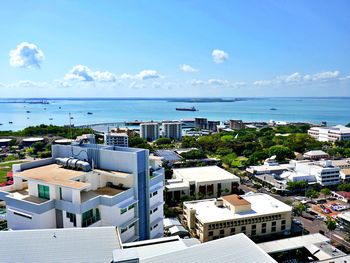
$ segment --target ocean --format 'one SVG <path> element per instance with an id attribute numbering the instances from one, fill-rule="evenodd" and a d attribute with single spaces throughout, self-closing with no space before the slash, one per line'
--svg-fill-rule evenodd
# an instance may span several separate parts
<path id="1" fill-rule="evenodd" d="M 217 120 L 224 121 L 230 119 L 241 119 L 245 121 L 300 121 L 316 123 L 326 121 L 328 125 L 345 124 L 350 123 L 350 98 L 243 98 L 242 100 L 226 102 L 201 102 L 197 100 L 189 102 L 181 100 L 171 102 L 167 99 L 130 99 L 76 99 L 44 99 L 50 104 L 33 104 L 28 102 L 43 100 L 41 99 L 0 99 L 0 130 L 18 130 L 30 126 L 44 124 L 64 125 L 69 124 L 69 112 L 73 118 L 71 122 L 75 125 L 82 125 L 100 123 L 131 121 L 137 120 L 150 121 L 189 119 L 196 117 L 205 117 L 211 120 Z M 199 110 L 195 112 L 175 111 L 175 107 L 193 107 Z"/>

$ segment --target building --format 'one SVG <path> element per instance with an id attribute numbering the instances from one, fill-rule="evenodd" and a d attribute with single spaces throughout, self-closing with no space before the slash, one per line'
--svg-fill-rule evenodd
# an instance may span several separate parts
<path id="1" fill-rule="evenodd" d="M 331 196 L 334 197 L 339 200 L 345 203 L 350 203 L 350 192 L 342 191 L 332 191 Z"/>
<path id="2" fill-rule="evenodd" d="M 237 130 L 244 129 L 245 127 L 245 125 L 242 120 L 229 120 L 229 128 L 233 130 Z"/>
<path id="3" fill-rule="evenodd" d="M 313 127 L 308 130 L 308 134 L 312 137 L 319 141 L 329 142 L 340 141 L 346 141 L 350 140 L 350 128 L 347 127 L 342 125 L 335 125 L 337 126 L 327 127 Z"/>
<path id="4" fill-rule="evenodd" d="M 207 118 L 204 118 L 196 117 L 194 123 L 194 127 L 198 129 L 207 129 L 208 123 Z"/>
<path id="5" fill-rule="evenodd" d="M 303 157 L 306 159 L 317 161 L 318 160 L 324 159 L 328 159 L 329 157 L 329 155 L 325 152 L 321 150 L 311 150 L 313 151 L 309 151 L 305 153 L 304 153 Z"/>
<path id="6" fill-rule="evenodd" d="M 323 186 L 336 185 L 340 183 L 340 168 L 332 165 L 332 161 L 328 160 L 324 161 L 312 162 L 299 161 L 295 161 L 293 162 L 295 166 L 294 171 L 299 174 L 304 174 L 305 176 L 309 175 L 310 176 L 314 176 L 316 182 Z"/>
<path id="7" fill-rule="evenodd" d="M 163 122 L 162 125 L 162 136 L 166 138 L 169 138 L 174 139 L 180 141 L 182 138 L 182 123 L 180 122 Z"/>
<path id="8" fill-rule="evenodd" d="M 110 132 L 104 134 L 104 141 L 105 145 L 113 146 L 128 147 L 128 135 L 125 133 L 110 133 Z"/>
<path id="9" fill-rule="evenodd" d="M 342 212 L 344 213 L 339 213 L 337 216 L 337 217 L 339 221 L 344 227 L 346 231 L 350 232 L 350 212 Z"/>
<path id="10" fill-rule="evenodd" d="M 348 158 L 344 159 L 338 160 L 332 160 L 332 165 L 335 166 L 339 167 L 341 169 L 350 169 L 350 159 Z"/>
<path id="11" fill-rule="evenodd" d="M 206 166 L 202 167 L 182 168 L 177 169 L 173 169 L 173 178 L 166 181 L 165 187 L 167 192 L 167 200 L 180 200 L 181 196 L 196 196 L 197 198 L 210 197 L 215 197 L 220 196 L 225 194 L 229 194 L 237 190 L 237 186 L 240 182 L 239 177 L 217 166 Z"/>
<path id="12" fill-rule="evenodd" d="M 340 176 L 341 180 L 345 182 L 349 182 L 350 180 L 350 168 L 346 168 L 348 169 L 341 169 L 340 172 Z"/>
<path id="13" fill-rule="evenodd" d="M 148 123 L 141 123 L 140 126 L 140 137 L 147 140 L 148 141 L 153 141 L 158 139 L 159 137 L 159 124 L 154 122 L 150 122 Z"/>
<path id="14" fill-rule="evenodd" d="M 10 145 L 12 140 L 14 139 L 6 138 L 0 138 L 0 147 L 6 147 Z"/>
<path id="15" fill-rule="evenodd" d="M 236 195 L 230 195 L 219 198 L 184 202 L 184 222 L 193 233 L 198 237 L 201 242 L 205 242 L 232 235 L 239 233 L 243 233 L 250 237 L 258 237 L 276 234 L 281 234 L 288 233 L 291 228 L 291 216 L 292 208 L 284 203 L 266 194 L 258 193 L 250 193 L 242 196 Z"/>
<path id="16" fill-rule="evenodd" d="M 28 138 L 24 138 L 22 141 L 22 145 L 25 147 L 29 147 L 33 145 L 34 143 L 43 142 L 44 142 L 44 138 L 40 137 L 32 137 Z"/>
<path id="17" fill-rule="evenodd" d="M 220 126 L 220 121 L 212 121 L 208 120 L 208 130 L 212 131 L 213 132 L 217 132 L 218 130 L 218 126 Z"/>
<path id="18" fill-rule="evenodd" d="M 99 227 L 101 228 L 65 229 L 26 230 L 12 231 L 0 231 L 0 241 L 7 246 L 0 246 L 1 258 L 1 262 L 9 263 L 16 262 L 26 262 L 31 263 L 44 261 L 49 263 L 58 262 L 72 263 L 79 262 L 88 262 L 103 263 L 107 262 L 116 263 L 134 262 L 147 263 L 161 263 L 165 262 L 172 263 L 178 262 L 187 263 L 197 262 L 210 263 L 226 262 L 254 263 L 252 262 L 276 263 L 276 261 L 245 235 L 239 234 L 221 239 L 201 244 L 197 240 L 192 238 L 182 239 L 178 237 L 169 237 L 129 243 L 122 242 L 120 236 L 120 231 L 114 227 Z"/>
<path id="19" fill-rule="evenodd" d="M 121 230 L 121 237 L 123 241 L 133 241 L 159 237 L 163 235 L 163 202 L 164 170 L 160 167 L 152 167 L 152 174 L 149 168 L 149 150 L 91 144 L 76 144 L 74 145 L 53 145 L 51 158 L 20 164 L 13 165 L 13 185 L 0 188 L 0 199 L 6 201 L 6 207 L 8 226 L 12 230 L 31 229 L 110 226 L 118 226 Z"/>

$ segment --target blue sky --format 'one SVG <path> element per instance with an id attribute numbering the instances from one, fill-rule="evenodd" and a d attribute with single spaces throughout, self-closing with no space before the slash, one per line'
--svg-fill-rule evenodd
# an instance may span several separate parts
<path id="1" fill-rule="evenodd" d="M 331 1 L 314 0 L 272 1 L 265 0 L 219 1 L 77 1 L 23 1 L 12 0 L 0 2 L 0 97 L 125 97 L 242 96 L 350 96 L 350 2 L 337 0 Z"/>

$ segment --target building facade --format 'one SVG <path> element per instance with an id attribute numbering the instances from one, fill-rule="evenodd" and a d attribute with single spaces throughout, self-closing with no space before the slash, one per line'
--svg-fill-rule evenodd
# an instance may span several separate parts
<path id="1" fill-rule="evenodd" d="M 182 123 L 180 122 L 163 122 L 162 125 L 162 136 L 166 138 L 170 138 L 179 141 L 182 139 Z"/>
<path id="2" fill-rule="evenodd" d="M 206 242 L 212 240 L 221 238 L 239 233 L 243 233 L 249 237 L 255 237 L 279 234 L 284 234 L 289 232 L 291 228 L 291 215 L 292 209 L 293 208 L 266 194 L 255 193 L 241 196 L 235 195 L 230 195 L 215 199 L 209 199 L 196 201 L 184 202 L 184 222 L 193 233 L 198 237 L 201 242 Z"/>
<path id="3" fill-rule="evenodd" d="M 196 117 L 194 121 L 194 127 L 198 129 L 207 129 L 208 123 L 207 118 L 204 118 Z"/>
<path id="4" fill-rule="evenodd" d="M 237 130 L 244 129 L 245 127 L 245 125 L 242 120 L 229 120 L 229 128 L 233 130 Z"/>
<path id="5" fill-rule="evenodd" d="M 128 147 L 128 135 L 125 133 L 105 133 L 104 136 L 104 142 L 106 145 L 113 146 Z"/>
<path id="6" fill-rule="evenodd" d="M 141 123 L 140 126 L 140 137 L 148 141 L 153 141 L 158 139 L 160 134 L 159 133 L 159 124 L 154 122 L 150 123 Z"/>
<path id="7" fill-rule="evenodd" d="M 220 126 L 220 121 L 212 121 L 208 120 L 208 130 L 212 131 L 213 132 L 217 132 L 218 130 L 218 126 Z"/>
<path id="8" fill-rule="evenodd" d="M 346 141 L 350 140 L 350 128 L 347 127 L 342 125 L 335 125 L 337 126 L 327 127 L 313 127 L 308 130 L 308 134 L 312 137 L 319 141 L 329 142 L 340 141 Z"/>
<path id="9" fill-rule="evenodd" d="M 8 227 L 13 230 L 28 229 L 116 226 L 120 228 L 122 240 L 127 241 L 142 240 L 163 236 L 163 202 L 164 170 L 160 167 L 153 167 L 150 174 L 148 150 L 90 144 L 77 144 L 75 145 L 52 145 L 52 158 L 21 164 L 13 165 L 13 185 L 0 188 L 0 199 L 5 201 L 7 213 Z"/>

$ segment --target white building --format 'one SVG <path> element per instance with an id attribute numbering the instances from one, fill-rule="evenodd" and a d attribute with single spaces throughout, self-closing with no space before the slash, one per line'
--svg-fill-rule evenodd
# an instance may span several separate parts
<path id="1" fill-rule="evenodd" d="M 332 161 L 328 160 L 324 161 L 312 162 L 298 161 L 293 162 L 295 165 L 294 169 L 296 173 L 303 174 L 306 176 L 314 176 L 317 183 L 318 183 L 323 186 L 336 185 L 340 183 L 340 168 L 332 165 Z"/>
<path id="2" fill-rule="evenodd" d="M 159 124 L 154 122 L 151 122 L 147 123 L 141 123 L 140 126 L 140 137 L 149 141 L 153 141 L 158 139 L 159 137 Z"/>
<path id="3" fill-rule="evenodd" d="M 128 147 L 128 135 L 125 133 L 105 133 L 104 136 L 104 141 L 105 145 L 113 146 Z"/>
<path id="4" fill-rule="evenodd" d="M 337 126 L 329 127 L 313 127 L 308 130 L 308 134 L 312 137 L 319 141 L 329 142 L 340 141 L 345 141 L 350 140 L 350 128 L 347 127 L 342 125 L 335 125 Z"/>
<path id="5" fill-rule="evenodd" d="M 120 232 L 114 227 L 98 227 L 100 228 L 66 229 L 25 230 L 13 231 L 0 231 L 0 242 L 5 245 L 0 247 L 1 257 L 1 262 L 9 263 L 16 262 L 22 262 L 33 263 L 45 261 L 51 263 L 63 262 L 67 263 L 84 262 L 104 263 L 108 262 L 115 263 L 135 262 L 146 263 L 161 263 L 165 262 L 172 263 L 191 263 L 195 262 L 208 263 L 217 263 L 219 257 L 221 262 L 231 262 L 250 263 L 254 262 L 273 263 L 277 262 L 246 236 L 242 234 L 240 234 L 202 244 L 197 240 L 192 238 L 182 239 L 175 237 L 160 238 L 151 240 L 126 243 L 121 241 Z"/>
<path id="6" fill-rule="evenodd" d="M 129 241 L 142 240 L 163 236 L 163 200 L 164 172 L 163 168 L 153 168 L 150 175 L 148 150 L 90 144 L 77 144 L 75 145 L 52 145 L 52 158 L 35 161 L 27 163 L 13 165 L 13 185 L 0 188 L 0 199 L 6 202 L 7 219 L 9 228 L 14 230 L 27 229 L 61 228 L 82 227 L 115 226 L 120 227 L 122 241 Z"/>
<path id="7" fill-rule="evenodd" d="M 181 196 L 185 195 L 187 196 L 202 195 L 205 197 L 215 197 L 223 195 L 232 193 L 236 185 L 240 183 L 239 177 L 217 166 L 203 166 L 205 167 L 182 168 L 177 169 L 173 169 L 173 178 L 166 181 L 167 198 L 179 200 Z"/>
<path id="8" fill-rule="evenodd" d="M 315 160 L 328 159 L 329 157 L 329 155 L 325 152 L 321 150 L 311 150 L 313 151 L 309 151 L 305 153 L 304 153 L 303 157 L 306 159 Z"/>
<path id="9" fill-rule="evenodd" d="M 242 196 L 234 195 L 230 195 L 215 199 L 210 199 L 184 202 L 184 221 L 190 229 L 194 232 L 201 242 L 205 242 L 216 239 L 239 233 L 243 233 L 250 237 L 264 236 L 278 233 L 283 234 L 289 232 L 291 227 L 291 217 L 292 207 L 276 199 L 269 195 L 260 193 L 249 193 Z"/>
<path id="10" fill-rule="evenodd" d="M 163 122 L 162 125 L 162 136 L 166 138 L 169 138 L 174 139 L 180 141 L 182 138 L 182 123 L 180 122 Z"/>

